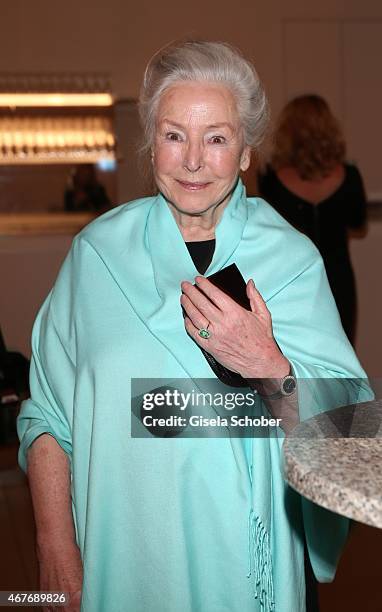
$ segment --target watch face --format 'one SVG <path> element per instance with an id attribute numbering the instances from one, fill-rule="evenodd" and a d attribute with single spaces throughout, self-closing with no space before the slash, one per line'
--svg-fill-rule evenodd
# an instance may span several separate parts
<path id="1" fill-rule="evenodd" d="M 288 395 L 292 394 L 295 390 L 296 386 L 296 381 L 294 377 L 292 376 L 287 376 L 284 380 L 283 382 L 282 389 L 283 394 Z"/>

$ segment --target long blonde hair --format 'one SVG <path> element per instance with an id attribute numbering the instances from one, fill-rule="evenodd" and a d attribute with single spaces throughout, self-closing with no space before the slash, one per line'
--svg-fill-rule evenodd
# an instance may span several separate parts
<path id="1" fill-rule="evenodd" d="M 277 170 L 283 167 L 290 166 L 294 167 L 302 179 L 308 180 L 327 176 L 338 164 L 344 162 L 346 150 L 344 138 L 339 123 L 332 113 L 326 101 L 318 95 L 303 95 L 293 99 L 285 106 L 278 120 L 274 137 L 274 149 L 271 160 L 272 167 Z"/>

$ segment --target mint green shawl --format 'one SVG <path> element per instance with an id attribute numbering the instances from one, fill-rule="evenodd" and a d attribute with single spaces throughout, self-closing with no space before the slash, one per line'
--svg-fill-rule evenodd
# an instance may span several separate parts
<path id="1" fill-rule="evenodd" d="M 26 451 L 36 437 L 45 431 L 53 435 L 71 459 L 73 514 L 84 566 L 82 612 L 271 612 L 303 612 L 305 608 L 303 537 L 304 528 L 313 569 L 319 581 L 331 581 L 347 532 L 347 521 L 302 499 L 284 483 L 281 459 L 283 432 L 270 439 L 211 438 L 197 439 L 143 439 L 130 437 L 131 415 L 130 378 L 215 378 L 196 344 L 186 334 L 179 302 L 181 280 L 193 280 L 197 272 L 165 199 L 160 195 L 118 207 L 93 222 L 77 236 L 50 295 L 42 306 L 34 327 L 31 378 L 31 399 L 25 401 L 18 421 L 21 466 L 26 469 Z M 300 378 L 365 376 L 343 332 L 319 254 L 308 239 L 290 227 L 267 203 L 257 198 L 247 199 L 240 180 L 216 230 L 216 251 L 206 276 L 235 261 L 246 280 L 252 277 L 271 311 L 276 340 Z M 300 410 L 319 411 L 325 403 L 313 390 L 308 402 L 300 396 Z M 359 401 L 368 399 L 367 391 L 360 390 Z M 259 400 L 257 411 L 267 413 Z"/>

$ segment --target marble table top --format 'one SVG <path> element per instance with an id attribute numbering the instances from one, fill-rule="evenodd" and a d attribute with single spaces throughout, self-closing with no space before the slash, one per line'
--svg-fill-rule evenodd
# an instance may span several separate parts
<path id="1" fill-rule="evenodd" d="M 302 495 L 321 506 L 358 521 L 377 527 L 382 528 L 382 399 L 339 408 L 318 415 L 298 425 L 284 441 L 284 468 L 286 481 Z"/>

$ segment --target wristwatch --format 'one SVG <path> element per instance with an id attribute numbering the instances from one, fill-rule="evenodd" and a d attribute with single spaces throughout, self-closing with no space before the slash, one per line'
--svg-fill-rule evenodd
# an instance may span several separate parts
<path id="1" fill-rule="evenodd" d="M 291 365 L 290 369 L 288 374 L 280 380 L 280 386 L 278 390 L 274 393 L 269 395 L 262 394 L 256 389 L 257 393 L 262 399 L 271 400 L 282 399 L 280 398 L 291 396 L 296 390 L 297 382 Z"/>

